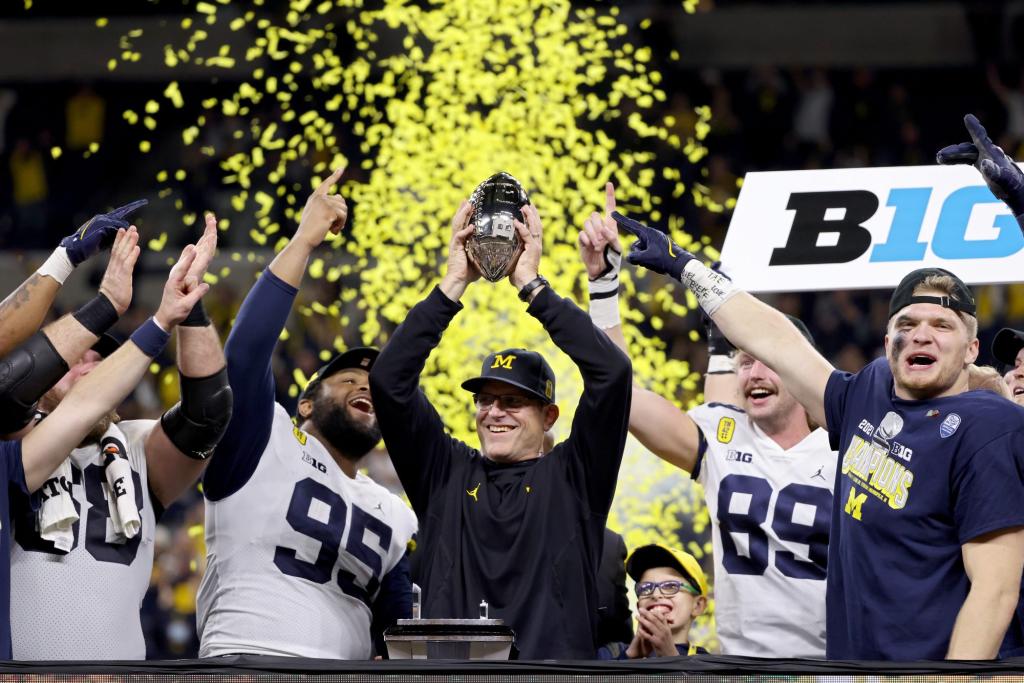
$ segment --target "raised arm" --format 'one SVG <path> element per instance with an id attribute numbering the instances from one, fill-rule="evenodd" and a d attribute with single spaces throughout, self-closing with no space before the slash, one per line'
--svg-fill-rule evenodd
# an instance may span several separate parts
<path id="1" fill-rule="evenodd" d="M 445 477 L 451 450 L 456 444 L 445 432 L 443 421 L 420 389 L 419 379 L 431 350 L 437 346 L 443 332 L 462 306 L 458 301 L 468 285 L 480 277 L 466 256 L 465 241 L 475 228 L 468 223 L 473 205 L 464 201 L 452 221 L 447 270 L 440 284 L 422 301 L 413 307 L 385 345 L 370 372 L 371 393 L 377 418 L 388 452 L 416 513 L 422 519 L 433 492 L 432 483 Z"/>
<path id="2" fill-rule="evenodd" d="M 824 395 L 827 382 L 834 369 L 812 346 L 783 314 L 735 287 L 726 277 L 705 266 L 659 231 L 615 213 L 614 217 L 621 228 L 637 237 L 630 250 L 626 260 L 682 282 L 693 292 L 701 306 L 730 341 L 774 370 L 816 423 L 825 425 Z"/>
<path id="3" fill-rule="evenodd" d="M 990 139 L 985 128 L 976 117 L 968 113 L 963 120 L 972 141 L 945 147 L 938 152 L 936 158 L 937 162 L 944 165 L 963 164 L 973 165 L 978 169 L 990 191 L 1008 207 L 1016 219 L 1023 232 L 1024 230 L 1024 174 L 1013 160 L 1008 157 L 1003 150 Z"/>
<path id="4" fill-rule="evenodd" d="M 532 292 L 528 312 L 540 321 L 558 347 L 572 359 L 583 377 L 584 388 L 574 416 L 568 444 L 582 466 L 585 480 L 577 483 L 586 492 L 591 510 L 596 514 L 605 515 L 610 507 L 628 431 L 632 381 L 631 363 L 625 353 L 609 340 L 608 336 L 590 322 L 589 316 L 571 301 L 558 296 L 548 287 L 540 287 Z M 542 224 L 535 208 L 529 204 L 521 209 L 527 224 L 514 221 L 525 248 L 509 278 L 519 290 L 537 278 L 542 246 Z"/>
<path id="5" fill-rule="evenodd" d="M 578 239 L 580 254 L 588 273 L 590 297 L 590 316 L 595 326 L 599 327 L 616 346 L 628 355 L 628 347 L 622 331 L 618 296 L 621 249 L 614 221 L 610 215 L 615 209 L 614 187 L 609 182 L 606 187 L 606 211 L 604 216 L 594 213 L 587 219 Z M 695 466 L 699 449 L 699 429 L 688 415 L 669 400 L 643 387 L 634 381 L 629 412 L 629 431 L 649 450 L 664 460 L 688 472 L 692 472 Z"/>
<path id="6" fill-rule="evenodd" d="M 139 253 L 137 232 L 134 227 L 117 230 L 109 262 L 98 295 L 75 312 L 59 319 L 29 338 L 0 360 L 0 434 L 14 434 L 31 422 L 37 402 L 82 356 L 128 307 L 132 297 L 132 273 Z"/>
<path id="7" fill-rule="evenodd" d="M 159 354 L 169 338 L 169 331 L 185 318 L 191 308 L 209 288 L 208 284 L 188 282 L 185 276 L 195 256 L 195 246 L 188 245 L 171 271 L 160 307 L 155 315 L 138 328 L 127 343 L 79 381 L 58 406 L 50 417 L 39 424 L 23 439 L 22 454 L 26 483 L 30 492 L 34 491 L 48 478 L 56 467 L 82 439 L 101 416 L 114 409 L 131 392 L 148 369 L 152 358 Z"/>
<path id="8" fill-rule="evenodd" d="M 296 233 L 261 276 L 243 301 L 224 348 L 228 380 L 233 394 L 232 416 L 204 476 L 204 494 L 214 500 L 227 497 L 242 487 L 253 473 L 270 438 L 275 400 L 275 386 L 271 363 L 274 349 L 288 318 L 311 254 L 330 232 L 340 232 L 347 217 L 347 208 L 341 196 L 330 194 L 330 188 L 342 177 L 340 168 L 320 184 L 307 200 Z"/>
<path id="9" fill-rule="evenodd" d="M 178 403 L 163 414 L 146 439 L 145 450 L 150 488 L 165 508 L 197 480 L 227 426 L 232 410 L 232 392 L 228 382 L 224 356 L 218 335 L 199 300 L 177 329 L 177 361 L 181 399 Z M 186 277 L 200 283 L 215 252 L 217 241 L 217 221 L 215 215 L 207 214 L 205 232 L 196 246 L 196 256 Z"/>
<path id="10" fill-rule="evenodd" d="M 65 280 L 75 267 L 114 242 L 119 229 L 127 229 L 129 225 L 125 218 L 136 209 L 145 204 L 147 200 L 138 200 L 107 213 L 95 216 L 73 233 L 64 239 L 40 268 L 0 303 L 0 357 L 6 356 L 38 330 Z"/>

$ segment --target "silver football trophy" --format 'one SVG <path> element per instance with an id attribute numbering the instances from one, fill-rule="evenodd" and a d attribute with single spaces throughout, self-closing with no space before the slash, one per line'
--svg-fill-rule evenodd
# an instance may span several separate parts
<path id="1" fill-rule="evenodd" d="M 497 282 L 509 274 L 523 249 L 523 244 L 513 224 L 513 220 L 525 221 L 521 211 L 522 207 L 529 203 L 529 197 L 519 182 L 507 172 L 498 172 L 479 184 L 470 197 L 473 208 L 471 221 L 476 228 L 467 241 L 467 253 L 471 262 L 488 281 Z"/>

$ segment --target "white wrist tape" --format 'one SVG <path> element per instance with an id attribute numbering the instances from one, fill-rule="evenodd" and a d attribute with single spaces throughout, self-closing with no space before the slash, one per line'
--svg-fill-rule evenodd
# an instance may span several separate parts
<path id="1" fill-rule="evenodd" d="M 589 282 L 590 298 L 589 313 L 594 324 L 602 330 L 621 325 L 617 281 L 613 290 L 595 291 L 595 282 Z"/>
<path id="2" fill-rule="evenodd" d="M 730 280 L 723 275 L 705 266 L 694 258 L 686 264 L 680 279 L 693 293 L 701 307 L 711 317 L 719 307 L 740 290 L 735 288 Z"/>
<path id="3" fill-rule="evenodd" d="M 709 356 L 707 374 L 714 374 L 735 373 L 735 365 L 733 357 L 729 355 L 719 354 Z"/>
<path id="4" fill-rule="evenodd" d="M 41 275 L 50 277 L 62 285 L 66 279 L 75 268 L 68 257 L 66 248 L 62 247 L 57 247 L 42 265 L 38 268 L 36 272 Z"/>

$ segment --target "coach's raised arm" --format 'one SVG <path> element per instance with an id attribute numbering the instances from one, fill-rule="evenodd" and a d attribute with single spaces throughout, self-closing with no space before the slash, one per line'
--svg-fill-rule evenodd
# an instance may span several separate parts
<path id="1" fill-rule="evenodd" d="M 481 276 L 466 256 L 465 242 L 475 228 L 469 222 L 472 205 L 465 201 L 453 220 L 447 275 L 425 300 L 415 306 L 384 348 L 371 371 L 371 388 L 385 444 L 421 523 L 419 580 L 424 592 L 424 618 L 476 618 L 481 600 L 490 604 L 492 617 L 501 618 L 515 630 L 521 659 L 594 658 L 597 611 L 596 572 L 626 436 L 631 387 L 631 363 L 572 301 L 558 296 L 538 273 L 542 244 L 540 217 L 529 203 L 518 207 L 525 222 L 514 222 L 525 248 L 509 278 L 528 308 L 580 370 L 585 384 L 569 438 L 544 454 L 543 437 L 558 417 L 554 373 L 540 354 L 523 349 L 506 349 L 486 356 L 480 375 L 461 384 L 473 395 L 480 451 L 447 435 L 440 417 L 419 388 L 419 378 L 429 354 L 462 306 L 458 301 L 469 284 Z"/>

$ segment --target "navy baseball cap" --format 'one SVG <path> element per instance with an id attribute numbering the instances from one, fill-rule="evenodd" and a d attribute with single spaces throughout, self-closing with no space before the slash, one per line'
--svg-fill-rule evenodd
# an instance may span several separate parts
<path id="1" fill-rule="evenodd" d="M 479 392 L 487 381 L 499 381 L 520 388 L 546 403 L 553 403 L 555 399 L 555 376 L 547 361 L 538 353 L 523 349 L 513 348 L 489 354 L 484 360 L 480 376 L 465 381 L 461 384 L 462 388 L 475 393 Z"/>
<path id="2" fill-rule="evenodd" d="M 913 271 L 903 278 L 892 294 L 889 309 L 889 319 L 905 307 L 915 303 L 929 303 L 938 305 L 974 316 L 976 315 L 976 304 L 972 293 L 968 286 L 950 271 L 940 268 L 922 268 Z M 954 283 L 952 296 L 922 296 L 914 295 L 914 289 L 930 276 L 947 276 L 953 279 Z"/>
<path id="3" fill-rule="evenodd" d="M 991 349 L 993 355 L 996 359 L 1005 364 L 1012 367 L 1016 364 L 1016 359 L 1019 352 L 1024 346 L 1024 332 L 1008 328 L 1003 328 L 998 332 L 993 341 Z"/>
<path id="4" fill-rule="evenodd" d="M 379 353 L 378 349 L 370 347 L 354 347 L 334 357 L 314 374 L 299 397 L 300 401 L 315 391 L 320 382 L 334 374 L 347 369 L 361 369 L 369 372 Z"/>

